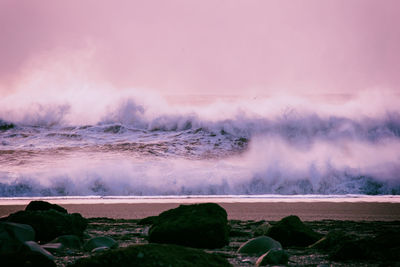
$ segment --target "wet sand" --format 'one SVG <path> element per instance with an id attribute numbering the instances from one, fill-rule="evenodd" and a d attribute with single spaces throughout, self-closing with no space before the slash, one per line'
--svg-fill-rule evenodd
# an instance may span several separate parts
<path id="1" fill-rule="evenodd" d="M 270 220 L 275 221 L 289 215 L 297 215 L 304 221 L 335 220 L 366 221 L 400 221 L 400 203 L 357 202 L 317 202 L 277 202 L 231 203 L 217 202 L 227 211 L 229 220 Z M 77 212 L 88 218 L 101 217 L 105 217 L 117 219 L 137 219 L 149 216 L 157 215 L 161 212 L 178 206 L 183 203 L 115 203 L 105 204 L 97 203 L 95 204 L 60 204 L 64 207 L 71 213 Z M 4 203 L 0 203 L 0 217 L 6 216 L 11 213 L 25 208 L 25 205 L 4 205 Z"/>

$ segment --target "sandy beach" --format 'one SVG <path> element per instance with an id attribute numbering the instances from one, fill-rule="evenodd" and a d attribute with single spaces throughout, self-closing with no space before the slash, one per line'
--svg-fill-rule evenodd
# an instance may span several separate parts
<path id="1" fill-rule="evenodd" d="M 131 203 L 121 203 L 123 200 L 107 199 L 86 199 L 86 203 L 82 204 L 76 199 L 54 199 L 48 202 L 56 203 L 67 209 L 69 213 L 79 213 L 84 217 L 88 218 L 88 225 L 85 231 L 85 243 L 90 237 L 103 236 L 109 237 L 117 242 L 119 247 L 124 248 L 139 244 L 144 245 L 149 243 L 148 234 L 150 225 L 142 223 L 140 219 L 150 216 L 158 215 L 163 211 L 175 208 L 182 204 L 204 203 L 210 200 L 216 202 L 226 210 L 228 215 L 229 235 L 229 244 L 220 248 L 205 250 L 209 253 L 221 256 L 234 266 L 253 266 L 259 257 L 252 255 L 243 255 L 237 252 L 240 246 L 263 231 L 265 225 L 274 225 L 283 218 L 290 215 L 297 215 L 304 223 L 308 227 L 322 236 L 332 232 L 341 233 L 347 238 L 351 238 L 356 246 L 367 237 L 367 243 L 376 242 L 371 240 L 382 240 L 382 246 L 391 249 L 396 249 L 396 242 L 392 244 L 386 233 L 397 236 L 400 219 L 400 204 L 397 199 L 388 202 L 365 200 L 339 201 L 335 199 L 329 201 L 325 200 L 284 200 L 257 200 L 245 199 L 241 202 L 236 200 L 199 198 L 181 199 L 171 199 L 125 200 Z M 367 259 L 352 257 L 346 259 L 332 258 L 336 250 L 332 244 L 329 250 L 291 246 L 284 247 L 290 257 L 288 266 L 314 266 L 321 264 L 340 266 L 376 266 L 380 264 L 390 267 L 397 256 L 388 253 L 394 257 L 388 259 L 378 256 Z M 81 258 L 91 256 L 90 252 L 79 250 L 73 252 L 56 252 L 54 261 L 57 266 L 67 266 Z M 18 200 L 2 199 L 0 203 L 0 217 L 4 217 L 14 212 L 25 209 L 28 200 Z M 385 240 L 378 239 L 384 236 Z"/>
<path id="2" fill-rule="evenodd" d="M 300 202 L 259 202 L 249 203 L 243 202 L 229 203 L 219 202 L 219 204 L 227 210 L 229 220 L 268 220 L 275 221 L 289 215 L 297 215 L 304 221 L 337 220 L 364 221 L 395 221 L 400 220 L 400 203 L 359 202 Z M 176 207 L 183 203 L 176 202 L 174 203 L 169 202 L 167 203 L 118 203 L 68 204 L 62 204 L 70 213 L 81 213 L 85 218 L 104 217 L 118 219 L 139 219 L 144 217 L 157 215 L 163 211 Z M 24 209 L 26 205 L 4 205 L 0 205 L 0 217 L 6 216 L 11 213 Z M 52 201 L 52 203 L 57 203 L 57 201 Z"/>

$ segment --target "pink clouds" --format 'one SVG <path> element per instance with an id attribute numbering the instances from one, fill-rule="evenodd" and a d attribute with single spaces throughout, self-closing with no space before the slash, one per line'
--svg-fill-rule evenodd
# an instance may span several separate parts
<path id="1" fill-rule="evenodd" d="M 134 87 L 147 88 L 165 92 L 214 93 L 236 93 L 252 90 L 256 93 L 266 93 L 279 89 L 331 92 L 356 91 L 375 87 L 384 87 L 399 91 L 400 48 L 400 4 L 396 1 L 349 0 L 327 1 L 310 0 L 306 1 L 142 1 L 71 1 L 59 2 L 44 0 L 39 2 L 3 0 L 0 4 L 0 83 L 4 88 L 7 81 L 20 78 L 27 70 L 27 62 L 40 59 L 44 53 L 59 58 L 57 52 L 93 49 L 88 76 L 108 82 L 117 87 Z"/>

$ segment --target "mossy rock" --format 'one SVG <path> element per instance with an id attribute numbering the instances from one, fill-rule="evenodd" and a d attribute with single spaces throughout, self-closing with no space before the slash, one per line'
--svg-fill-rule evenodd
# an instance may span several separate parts
<path id="1" fill-rule="evenodd" d="M 283 247 L 293 246 L 297 246 L 302 247 L 308 246 L 314 243 L 323 237 L 323 235 L 319 233 L 315 232 L 304 224 L 297 216 L 292 215 L 282 219 L 274 225 L 269 228 L 267 235 L 280 242 Z"/>
<path id="2" fill-rule="evenodd" d="M 25 210 L 28 211 L 37 211 L 42 210 L 42 211 L 46 210 L 50 210 L 52 209 L 62 213 L 68 213 L 66 209 L 56 204 L 52 204 L 48 202 L 44 201 L 32 201 L 26 206 Z"/>
<path id="3" fill-rule="evenodd" d="M 229 244 L 229 231 L 227 221 L 227 214 L 225 210 L 217 204 L 211 203 L 202 203 L 204 204 L 185 205 L 181 205 L 177 208 L 165 211 L 159 215 L 149 230 L 149 241 L 155 243 L 175 244 L 198 248 L 219 248 Z"/>
<path id="4" fill-rule="evenodd" d="M 10 215 L 4 219 L 5 221 L 26 224 L 32 226 L 35 231 L 36 235 L 35 240 L 38 241 L 47 242 L 59 236 L 63 235 L 74 234 L 72 235 L 82 236 L 83 232 L 87 226 L 87 220 L 77 213 L 69 214 L 62 213 L 51 209 L 50 210 L 28 211 L 19 211 Z"/>

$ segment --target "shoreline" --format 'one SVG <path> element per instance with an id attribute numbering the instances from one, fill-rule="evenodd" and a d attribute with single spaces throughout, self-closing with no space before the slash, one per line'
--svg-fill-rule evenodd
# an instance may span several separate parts
<path id="1" fill-rule="evenodd" d="M 233 220 L 252 220 L 257 221 L 261 220 L 272 221 L 277 221 L 288 215 L 298 215 L 302 221 L 308 221 L 335 220 L 348 221 L 400 221 L 400 203 L 382 202 L 345 202 L 307 201 L 287 202 L 283 201 L 245 202 L 230 202 L 214 201 L 210 197 L 201 201 L 192 198 L 190 202 L 184 201 L 180 201 L 136 203 L 62 203 L 59 201 L 48 201 L 55 204 L 61 204 L 71 213 L 80 213 L 86 218 L 104 217 L 116 219 L 139 219 L 157 215 L 163 211 L 174 208 L 182 204 L 188 204 L 210 202 L 215 202 L 225 208 L 228 214 L 228 219 Z M 0 217 L 4 217 L 16 211 L 23 210 L 29 201 L 25 204 L 9 204 L 3 200 L 0 200 Z"/>

